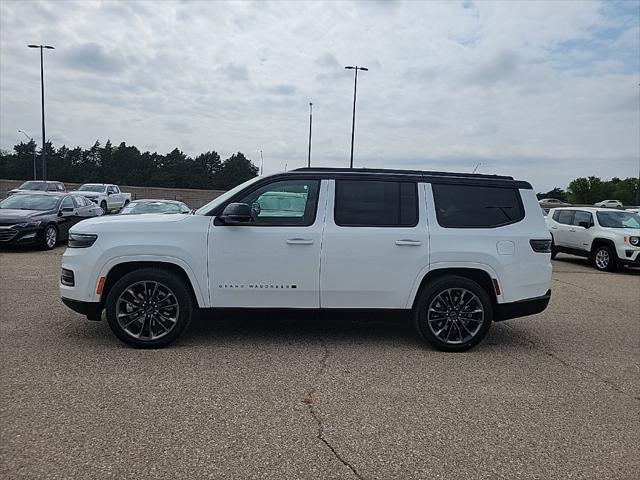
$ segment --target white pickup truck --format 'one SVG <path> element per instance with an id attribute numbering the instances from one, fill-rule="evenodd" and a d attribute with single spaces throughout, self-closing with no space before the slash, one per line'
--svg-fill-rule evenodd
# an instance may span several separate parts
<path id="1" fill-rule="evenodd" d="M 131 202 L 131 194 L 121 192 L 118 186 L 113 184 L 84 184 L 72 193 L 77 193 L 87 198 L 102 208 L 104 215 L 114 211 L 118 211 Z"/>

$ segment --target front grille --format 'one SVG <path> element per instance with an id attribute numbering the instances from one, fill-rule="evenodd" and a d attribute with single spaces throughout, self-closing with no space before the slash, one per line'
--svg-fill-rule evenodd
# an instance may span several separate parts
<path id="1" fill-rule="evenodd" d="M 62 268 L 61 275 L 61 282 L 63 285 L 70 286 L 74 286 L 75 284 L 74 273 L 73 271 L 68 269 Z"/>
<path id="2" fill-rule="evenodd" d="M 18 232 L 16 230 L 12 229 L 0 229 L 0 242 L 7 242 L 11 240 L 16 236 Z"/>

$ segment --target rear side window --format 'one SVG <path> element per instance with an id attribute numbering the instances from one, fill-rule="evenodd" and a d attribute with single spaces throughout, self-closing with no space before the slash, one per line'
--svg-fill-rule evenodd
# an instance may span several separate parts
<path id="1" fill-rule="evenodd" d="M 412 227 L 418 224 L 418 206 L 417 183 L 411 182 L 348 180 L 336 180 L 334 218 L 337 226 L 365 227 Z"/>
<path id="2" fill-rule="evenodd" d="M 557 222 L 563 224 L 571 225 L 573 220 L 574 212 L 573 210 L 561 210 L 558 215 L 558 217 Z"/>
<path id="3" fill-rule="evenodd" d="M 592 224 L 592 217 L 590 212 L 582 211 L 577 210 L 579 211 L 575 211 L 575 213 L 572 224 L 576 226 L 580 226 L 580 223 L 586 222 L 588 225 Z"/>
<path id="4" fill-rule="evenodd" d="M 433 189 L 437 219 L 441 226 L 447 228 L 491 228 L 516 223 L 524 218 L 524 213 L 518 189 L 486 186 L 433 184 Z"/>

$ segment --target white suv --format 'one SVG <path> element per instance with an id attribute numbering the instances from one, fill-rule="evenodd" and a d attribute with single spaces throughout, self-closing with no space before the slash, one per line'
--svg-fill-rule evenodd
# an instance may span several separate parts
<path id="1" fill-rule="evenodd" d="M 624 211 L 617 211 L 606 208 L 585 207 L 585 208 L 570 207 L 552 209 L 547 217 L 547 223 L 553 238 L 552 253 L 552 258 L 559 252 L 568 253 L 590 258 L 597 269 L 602 270 L 615 270 L 621 264 L 640 266 L 640 217 L 636 213 Z"/>
<path id="2" fill-rule="evenodd" d="M 118 338 L 135 347 L 152 348 L 170 344 L 187 328 L 195 309 L 274 309 L 321 310 L 326 312 L 371 310 L 411 314 L 420 335 L 440 350 L 463 351 L 477 344 L 486 334 L 492 322 L 538 313 L 546 308 L 550 298 L 550 236 L 531 185 L 510 177 L 413 171 L 355 169 L 302 169 L 291 172 L 252 179 L 222 195 L 190 215 L 116 216 L 84 221 L 72 229 L 68 248 L 63 256 L 60 292 L 65 305 L 98 321 L 104 308 L 109 325 Z"/>

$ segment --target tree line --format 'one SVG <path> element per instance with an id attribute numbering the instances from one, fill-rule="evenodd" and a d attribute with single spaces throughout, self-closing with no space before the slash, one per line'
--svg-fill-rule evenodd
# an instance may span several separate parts
<path id="1" fill-rule="evenodd" d="M 85 149 L 78 147 L 71 149 L 64 145 L 56 149 L 50 142 L 46 144 L 47 179 L 73 183 L 112 183 L 124 185 L 227 190 L 257 175 L 259 170 L 245 155 L 239 152 L 226 159 L 222 160 L 216 151 L 208 151 L 192 158 L 177 148 L 166 154 L 152 153 L 148 151 L 142 152 L 136 147 L 124 143 L 114 146 L 108 140 L 103 146 L 97 141 L 91 148 Z M 0 178 L 22 180 L 33 179 L 33 152 L 36 147 L 35 141 L 17 143 L 11 151 L 0 150 Z M 37 178 L 42 179 L 40 155 L 37 151 Z"/>
<path id="2" fill-rule="evenodd" d="M 577 204 L 593 204 L 602 200 L 611 199 L 619 200 L 625 205 L 637 205 L 640 185 L 639 179 L 631 177 L 624 179 L 615 177 L 610 180 L 604 180 L 594 176 L 588 177 L 580 177 L 570 182 L 566 190 L 557 187 L 547 192 L 541 192 L 537 194 L 538 199 L 549 198 L 554 198 L 566 202 Z"/>

